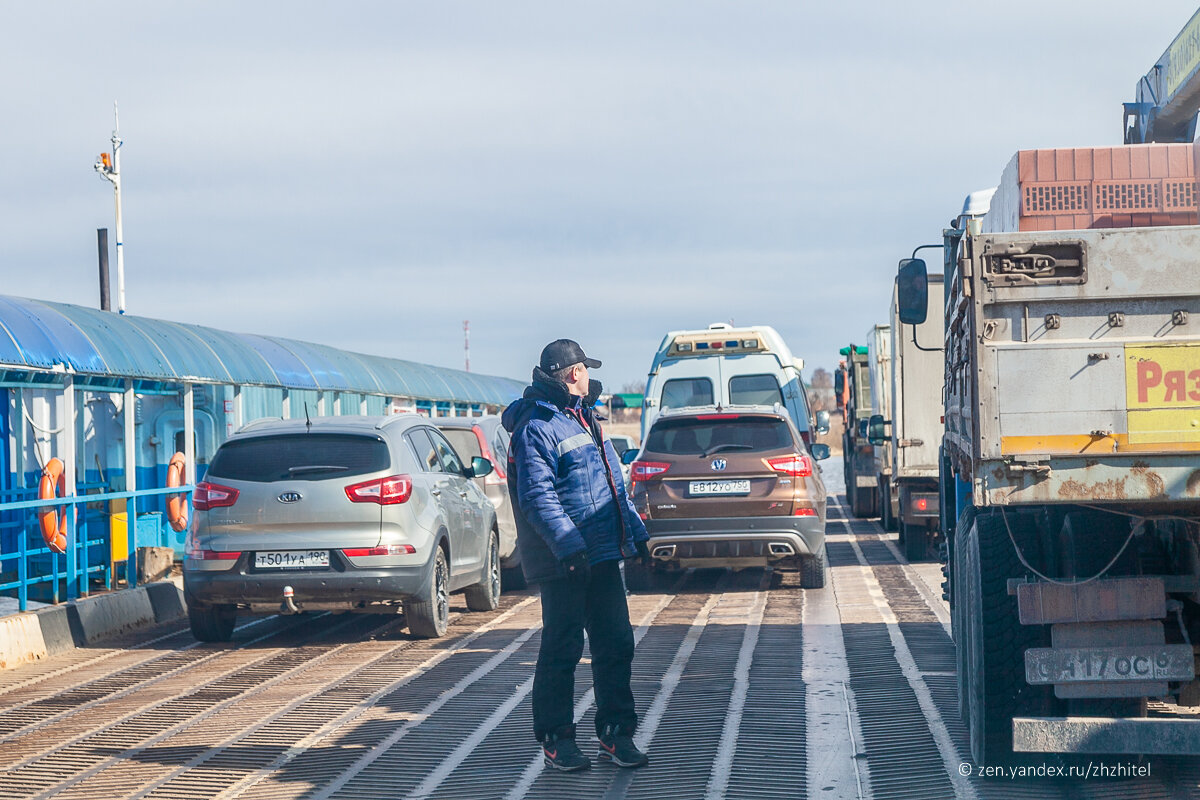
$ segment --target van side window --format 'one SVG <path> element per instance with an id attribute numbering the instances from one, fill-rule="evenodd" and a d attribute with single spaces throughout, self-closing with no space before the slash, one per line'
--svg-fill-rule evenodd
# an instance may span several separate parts
<path id="1" fill-rule="evenodd" d="M 744 375 L 732 377 L 729 382 L 729 405 L 766 405 L 783 404 L 783 398 L 776 378 L 771 375 Z"/>
<path id="2" fill-rule="evenodd" d="M 711 381 L 707 378 L 682 378 L 669 380 L 664 383 L 660 400 L 660 409 L 675 408 L 709 405 L 713 405 L 713 389 Z"/>

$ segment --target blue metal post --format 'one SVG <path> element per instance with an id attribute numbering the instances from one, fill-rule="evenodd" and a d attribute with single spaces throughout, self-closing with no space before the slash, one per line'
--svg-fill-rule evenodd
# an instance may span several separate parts
<path id="1" fill-rule="evenodd" d="M 65 485 L 65 496 L 74 497 L 77 493 L 77 431 L 75 417 L 75 391 L 72 377 L 68 375 L 64 382 L 62 412 L 63 419 L 60 428 L 63 432 L 62 445 L 62 459 L 64 463 Z M 79 577 L 77 506 L 71 505 L 69 509 L 66 556 L 67 600 L 75 600 L 78 596 L 78 575 Z M 68 508 L 64 506 L 64 513 L 68 513 Z"/>
<path id="2" fill-rule="evenodd" d="M 22 524 L 17 535 L 19 560 L 18 561 L 18 576 L 19 584 L 18 589 L 19 611 L 26 611 L 28 602 L 28 553 L 27 540 L 28 534 L 26 526 Z"/>
<path id="3" fill-rule="evenodd" d="M 137 584 L 136 562 L 137 542 L 137 496 L 127 499 L 127 541 L 126 578 L 128 587 L 133 589 Z"/>

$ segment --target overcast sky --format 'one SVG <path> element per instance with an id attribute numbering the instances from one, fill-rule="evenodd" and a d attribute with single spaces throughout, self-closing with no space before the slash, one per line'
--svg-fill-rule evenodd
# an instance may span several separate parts
<path id="1" fill-rule="evenodd" d="M 903 3 L 709 2 L 243 2 L 148 2 L 0 4 L 0 66 L 4 127 L 0 204 L 0 293 L 87 305 L 98 304 L 95 228 L 113 226 L 112 190 L 90 166 L 110 144 L 113 99 L 120 102 L 128 313 L 279 336 L 446 366 L 463 367 L 462 321 L 471 320 L 471 371 L 525 379 L 545 342 L 566 335 L 606 363 L 595 375 L 612 388 L 642 380 L 663 332 L 721 321 L 774 325 L 811 368 L 836 365 L 838 348 L 885 318 L 896 261 L 919 244 L 936 241 L 968 192 L 993 185 L 1017 149 L 1121 143 L 1121 104 L 1196 9 L 1190 2 L 907 2 Z"/>

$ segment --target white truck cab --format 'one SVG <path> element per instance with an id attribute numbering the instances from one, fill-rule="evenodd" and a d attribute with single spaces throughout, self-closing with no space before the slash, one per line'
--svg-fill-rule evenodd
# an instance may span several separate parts
<path id="1" fill-rule="evenodd" d="M 778 332 L 768 326 L 735 327 L 724 323 L 715 323 L 705 329 L 673 331 L 666 334 L 654 357 L 645 391 L 641 428 L 643 441 L 658 412 L 667 408 L 720 405 L 783 405 L 807 444 L 812 444 L 813 421 L 801 376 L 804 360 L 794 357 Z"/>

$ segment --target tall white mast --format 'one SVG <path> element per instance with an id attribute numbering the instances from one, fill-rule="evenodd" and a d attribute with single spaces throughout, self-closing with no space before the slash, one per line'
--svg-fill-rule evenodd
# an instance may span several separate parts
<path id="1" fill-rule="evenodd" d="M 123 252 L 122 210 L 121 197 L 120 166 L 120 149 L 123 142 L 119 135 L 119 118 L 117 104 L 114 100 L 114 128 L 111 140 L 113 146 L 111 156 L 104 152 L 93 166 L 101 176 L 113 184 L 115 200 L 116 266 L 117 270 L 118 296 L 118 314 L 125 314 L 125 294 Z"/>

